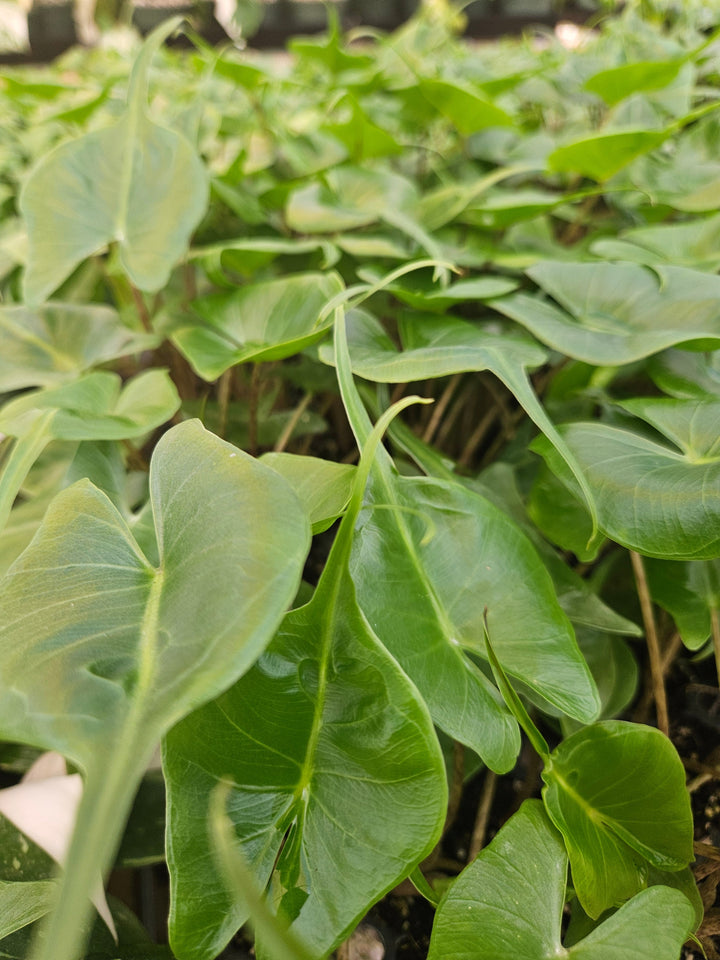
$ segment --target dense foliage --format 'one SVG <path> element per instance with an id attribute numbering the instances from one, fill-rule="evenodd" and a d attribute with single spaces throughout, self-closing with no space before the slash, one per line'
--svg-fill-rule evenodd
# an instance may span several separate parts
<path id="1" fill-rule="evenodd" d="M 324 958 L 341 944 L 371 905 L 408 876 L 437 907 L 431 960 L 530 960 L 553 957 L 674 960 L 703 917 L 692 875 L 693 823 L 682 763 L 668 737 L 662 678 L 668 638 L 676 629 L 688 649 L 720 657 L 720 363 L 720 126 L 716 40 L 683 21 L 672 33 L 627 11 L 570 53 L 545 36 L 481 47 L 460 42 L 461 16 L 441 2 L 431 2 L 397 34 L 294 40 L 288 56 L 164 48 L 172 21 L 145 41 L 116 32 L 96 51 L 72 51 L 51 69 L 5 72 L 0 93 L 0 453 L 0 730 L 4 770 L 32 774 L 0 792 L 0 952 L 3 957 L 214 960 L 250 916 L 262 960 Z M 455 742 L 496 773 L 514 768 L 523 732 L 543 763 L 543 798 L 528 800 L 440 897 L 419 869 L 442 835 L 449 797 L 444 751 Z M 125 906 L 103 900 L 100 877 L 112 867 L 165 859 L 171 876 L 169 947 L 154 945 Z M 639 670 L 631 643 L 647 635 L 659 729 L 618 718 L 634 698 Z M 160 741 L 167 800 L 165 849 L 150 826 L 165 815 L 151 763 Z"/>

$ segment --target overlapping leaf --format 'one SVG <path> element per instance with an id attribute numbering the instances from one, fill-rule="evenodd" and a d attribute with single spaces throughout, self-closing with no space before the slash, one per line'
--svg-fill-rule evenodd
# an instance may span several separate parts
<path id="1" fill-rule="evenodd" d="M 68 872 L 47 938 L 38 956 L 66 960 L 76 955 L 82 935 L 83 905 L 96 870 L 107 868 L 134 792 L 157 739 L 188 710 L 214 696 L 248 668 L 266 644 L 297 587 L 308 543 L 308 522 L 295 496 L 279 475 L 209 434 L 195 421 L 171 429 L 158 444 L 152 461 L 150 484 L 160 562 L 156 568 L 144 556 L 116 508 L 90 481 L 81 481 L 56 496 L 33 543 L 7 573 L 0 587 L 0 659 L 7 686 L 0 713 L 2 737 L 56 749 L 86 771 L 85 789 L 68 861 Z"/>
<path id="2" fill-rule="evenodd" d="M 526 802 L 475 861 L 468 866 L 450 888 L 439 907 L 430 946 L 429 960 L 517 960 L 549 960 L 562 956 L 575 960 L 605 960 L 615 956 L 630 960 L 676 960 L 682 944 L 693 928 L 694 909 L 683 893 L 660 885 L 643 891 L 569 949 L 562 946 L 561 931 L 568 860 L 563 843 L 537 801 Z"/>
<path id="3" fill-rule="evenodd" d="M 720 458 L 694 458 L 632 431 L 599 423 L 576 423 L 560 428 L 565 440 L 581 465 L 592 489 L 597 505 L 600 528 L 612 539 L 647 556 L 678 560 L 710 559 L 720 556 L 720 510 L 712 493 L 720 482 Z M 533 445 L 545 458 L 553 471 L 573 490 L 574 485 L 564 464 L 543 437 Z"/>
<path id="4" fill-rule="evenodd" d="M 122 324 L 116 312 L 106 306 L 50 303 L 34 311 L 21 305 L 0 307 L 0 394 L 29 387 L 47 386 L 71 380 L 95 365 L 154 346 L 157 338 L 130 329 Z"/>
<path id="5" fill-rule="evenodd" d="M 443 822 L 446 798 L 444 763 L 425 707 L 412 684 L 380 643 L 358 607 L 347 566 L 353 531 L 375 447 L 388 419 L 386 415 L 364 449 L 352 499 L 311 602 L 287 615 L 274 640 L 252 670 L 224 696 L 186 718 L 166 737 L 164 764 L 169 793 L 168 860 L 172 878 L 171 943 L 178 958 L 213 958 L 247 917 L 246 905 L 233 899 L 196 823 L 206 821 L 211 789 L 223 778 L 232 780 L 227 807 L 244 852 L 262 887 L 269 882 L 271 901 L 316 956 L 326 956 L 371 904 L 408 873 L 432 847 Z"/>
<path id="6" fill-rule="evenodd" d="M 202 322 L 179 323 L 171 336 L 172 340 L 204 379 L 212 381 L 234 364 L 252 361 L 277 360 L 296 354 L 325 335 L 331 320 L 319 324 L 320 314 L 326 303 L 342 290 L 340 278 L 334 273 L 299 274 L 242 287 L 227 293 L 217 293 L 193 302 L 192 308 Z"/>
<path id="7" fill-rule="evenodd" d="M 553 752 L 543 772 L 543 797 L 549 816 L 563 835 L 570 860 L 574 889 L 585 911 L 594 918 L 638 893 L 646 884 L 648 863 L 663 870 L 681 870 L 693 860 L 693 821 L 682 762 L 668 739 L 656 729 L 619 721 L 604 721 L 579 731 L 566 739 Z"/>
<path id="8" fill-rule="evenodd" d="M 634 263 L 569 263 L 546 261 L 532 267 L 526 272 L 542 289 L 559 303 L 563 309 L 535 296 L 519 294 L 491 302 L 495 309 L 523 325 L 540 340 L 566 355 L 594 364 L 623 364 L 645 357 L 671 346 L 701 338 L 720 339 L 720 277 L 680 267 L 657 265 L 653 271 Z"/>

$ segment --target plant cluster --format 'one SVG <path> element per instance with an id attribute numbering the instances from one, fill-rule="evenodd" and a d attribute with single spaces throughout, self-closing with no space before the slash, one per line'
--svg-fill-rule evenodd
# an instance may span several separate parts
<path id="1" fill-rule="evenodd" d="M 0 792 L 0 952 L 3 957 L 214 960 L 250 918 L 261 960 L 318 960 L 334 951 L 373 904 L 408 876 L 437 907 L 430 960 L 528 960 L 546 958 L 675 960 L 703 917 L 692 873 L 693 823 L 682 763 L 667 734 L 662 678 L 675 632 L 689 650 L 720 656 L 720 363 L 720 126 L 716 38 L 686 24 L 670 34 L 629 10 L 569 53 L 547 36 L 475 47 L 459 40 L 460 14 L 436 0 L 396 33 L 296 39 L 285 56 L 162 46 L 179 24 L 169 21 L 144 43 L 117 32 L 97 51 L 72 51 L 50 70 L 5 72 L 0 93 L 0 531 L 0 731 L 4 769 L 26 776 Z M 528 800 L 440 896 L 420 868 L 443 834 L 449 796 L 444 752 L 455 743 L 495 773 L 513 769 L 523 733 L 542 761 L 542 799 Z M 104 899 L 101 880 L 112 867 L 165 860 L 170 874 L 169 946 L 154 945 L 126 907 Z M 659 728 L 618 719 L 634 698 L 639 670 L 629 638 L 647 637 Z M 149 765 L 160 743 L 167 808 Z M 164 848 L 150 827 L 164 823 Z M 137 52 L 128 76 L 127 44 Z"/>

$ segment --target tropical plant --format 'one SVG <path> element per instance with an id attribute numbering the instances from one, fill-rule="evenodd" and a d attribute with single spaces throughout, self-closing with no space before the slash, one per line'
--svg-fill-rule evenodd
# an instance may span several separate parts
<path id="1" fill-rule="evenodd" d="M 458 11 L 436 1 L 394 34 L 294 39 L 287 59 L 203 47 L 186 54 L 162 47 L 179 22 L 165 23 L 138 50 L 128 77 L 124 33 L 95 51 L 72 51 L 50 69 L 6 71 L 0 82 L 0 289 L 0 735 L 8 788 L 0 792 L 0 953 L 35 960 L 216 959 L 247 920 L 255 927 L 257 957 L 319 960 L 335 951 L 373 904 L 408 877 L 437 908 L 431 960 L 676 958 L 702 921 L 703 907 L 692 876 L 693 820 L 682 762 L 670 738 L 664 682 L 677 634 L 690 652 L 720 658 L 720 446 L 720 293 L 717 33 L 667 32 L 628 9 L 572 54 L 546 36 L 473 49 L 457 37 Z M 501 775 L 514 769 L 523 738 L 542 768 L 542 796 L 525 802 L 463 872 L 434 887 L 422 867 L 441 839 L 464 776 L 449 754 Z M 166 861 L 170 877 L 169 946 L 153 944 L 129 909 L 101 893 L 109 869 Z M 644 633 L 659 728 L 626 719 L 636 692 Z M 152 763 L 161 743 L 162 781 Z"/>

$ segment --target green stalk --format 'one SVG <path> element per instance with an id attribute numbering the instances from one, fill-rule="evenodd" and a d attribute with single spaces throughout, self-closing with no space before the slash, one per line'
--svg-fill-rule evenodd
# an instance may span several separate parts
<path id="1" fill-rule="evenodd" d="M 94 908 L 89 898 L 100 873 L 104 875 L 111 865 L 146 763 L 138 760 L 133 751 L 136 745 L 135 738 L 130 736 L 125 739 L 125 756 L 114 757 L 102 771 L 95 771 L 87 778 L 55 908 L 36 936 L 30 955 L 30 960 L 78 960 L 82 955 L 89 931 L 88 921 Z"/>

